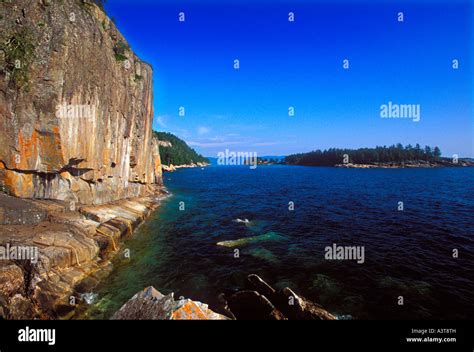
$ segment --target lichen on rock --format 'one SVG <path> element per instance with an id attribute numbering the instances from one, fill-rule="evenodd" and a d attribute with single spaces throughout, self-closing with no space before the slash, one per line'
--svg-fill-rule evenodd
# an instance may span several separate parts
<path id="1" fill-rule="evenodd" d="M 0 186 L 12 195 L 24 198 L 42 198 L 72 201 L 84 204 L 101 204 L 124 198 L 142 196 L 152 193 L 156 184 L 161 184 L 161 169 L 157 142 L 152 135 L 153 108 L 152 101 L 152 68 L 133 53 L 127 42 L 101 8 L 91 1 L 64 0 L 60 2 L 19 0 L 14 2 L 1 2 L 0 9 L 4 17 L 0 24 L 0 144 Z M 117 60 L 117 54 L 121 55 L 121 60 Z"/>
<path id="2" fill-rule="evenodd" d="M 0 316 L 9 319 L 42 319 L 71 317 L 86 288 L 96 285 L 111 269 L 111 257 L 118 252 L 122 238 L 131 234 L 158 205 L 162 190 L 162 173 L 158 140 L 152 135 L 153 113 L 152 68 L 136 56 L 125 39 L 100 6 L 101 1 L 79 0 L 49 1 L 14 0 L 0 2 L 0 193 L 0 224 L 2 228 L 0 246 L 21 245 L 36 250 L 39 256 L 35 262 L 28 260 L 14 260 L 0 263 Z"/>

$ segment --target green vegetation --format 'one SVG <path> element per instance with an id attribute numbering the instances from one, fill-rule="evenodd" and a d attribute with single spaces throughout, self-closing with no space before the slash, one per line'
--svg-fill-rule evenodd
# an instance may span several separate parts
<path id="1" fill-rule="evenodd" d="M 90 14 L 89 9 L 91 6 L 91 4 L 95 4 L 96 5 L 105 13 L 105 8 L 104 6 L 107 1 L 105 0 L 79 0 L 80 5 Z M 61 4 L 63 0 L 60 0 Z"/>
<path id="2" fill-rule="evenodd" d="M 195 150 L 191 148 L 182 140 L 174 135 L 170 133 L 164 132 L 156 132 L 155 130 L 154 135 L 159 141 L 171 143 L 172 147 L 166 147 L 160 146 L 160 155 L 162 164 L 167 165 L 183 165 L 200 162 L 209 163 L 209 160 L 201 155 L 198 154 Z"/>
<path id="3" fill-rule="evenodd" d="M 103 10 L 104 10 L 104 6 L 107 1 L 105 0 L 91 0 L 91 2 L 95 3 L 100 8 Z"/>
<path id="4" fill-rule="evenodd" d="M 427 145 L 424 149 L 418 144 L 414 147 L 410 145 L 404 147 L 400 144 L 373 148 L 363 148 L 355 150 L 351 149 L 338 149 L 334 148 L 322 151 L 318 150 L 307 153 L 296 154 L 285 157 L 285 164 L 313 166 L 333 166 L 344 162 L 345 155 L 349 156 L 349 162 L 355 164 L 388 163 L 395 163 L 399 164 L 410 161 L 439 161 L 441 158 L 441 150 L 437 147 L 432 148 Z"/>
<path id="5" fill-rule="evenodd" d="M 0 193 L 4 193 L 10 195 L 11 193 L 8 187 L 6 186 L 2 183 L 0 183 Z"/>
<path id="6" fill-rule="evenodd" d="M 140 81 L 144 79 L 145 78 L 141 75 L 135 74 L 135 81 Z"/>
<path id="7" fill-rule="evenodd" d="M 11 80 L 20 88 L 24 87 L 27 91 L 29 79 L 28 69 L 33 61 L 35 48 L 33 36 L 27 28 L 23 28 L 18 32 L 7 37 L 8 38 L 0 43 L 0 50 L 3 54 L 2 55 L 3 63 L 5 70 L 10 76 Z"/>
<path id="8" fill-rule="evenodd" d="M 129 47 L 122 41 L 118 41 L 115 45 L 113 50 L 114 50 L 115 57 L 117 61 L 121 62 L 127 60 L 127 56 L 125 54 L 129 49 Z"/>

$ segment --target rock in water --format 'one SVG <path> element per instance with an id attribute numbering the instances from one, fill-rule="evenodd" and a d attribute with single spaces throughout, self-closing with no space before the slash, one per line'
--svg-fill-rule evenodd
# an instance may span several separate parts
<path id="1" fill-rule="evenodd" d="M 175 302 L 172 294 L 167 296 L 163 296 L 158 299 L 152 296 L 142 292 L 140 292 L 133 297 L 113 315 L 112 320 L 170 320 L 175 306 Z"/>
<path id="2" fill-rule="evenodd" d="M 264 241 L 280 240 L 284 238 L 283 237 L 274 232 L 269 232 L 262 235 L 243 238 L 237 239 L 238 240 L 233 240 L 218 242 L 217 245 L 225 247 L 231 247 L 229 248 L 237 247 L 253 243 Z"/>
<path id="3" fill-rule="evenodd" d="M 334 320 L 337 318 L 320 306 L 310 301 L 303 297 L 296 295 L 290 288 L 286 288 L 278 292 L 258 276 L 254 274 L 248 276 L 249 284 L 253 287 L 254 291 L 250 290 L 239 291 L 227 297 L 222 295 L 226 302 L 227 308 L 238 320 L 330 320 Z"/>
<path id="4" fill-rule="evenodd" d="M 278 257 L 274 255 L 271 251 L 264 248 L 259 247 L 257 248 L 250 249 L 248 253 L 252 256 L 259 259 L 264 260 L 270 263 L 274 264 L 278 264 L 280 262 L 279 261 Z"/>
<path id="5" fill-rule="evenodd" d="M 296 320 L 335 320 L 336 317 L 324 309 L 320 306 L 295 293 L 289 288 L 284 288 L 280 293 L 286 298 L 286 305 L 282 306 L 282 311 L 283 309 L 285 314 L 289 319 Z"/>
<path id="6" fill-rule="evenodd" d="M 276 293 L 275 289 L 273 288 L 263 280 L 257 275 L 253 274 L 252 274 L 248 276 L 248 279 L 250 283 L 256 290 L 257 291 L 267 297 L 271 300 L 275 297 Z"/>
<path id="7" fill-rule="evenodd" d="M 242 219 L 238 218 L 234 220 L 234 222 L 239 223 L 249 224 L 251 222 L 247 219 Z"/>
<path id="8" fill-rule="evenodd" d="M 228 301 L 228 306 L 230 310 L 238 320 L 286 320 L 283 314 L 278 310 L 275 307 L 267 298 L 256 291 L 239 291 L 231 296 Z"/>
<path id="9" fill-rule="evenodd" d="M 175 301 L 173 293 L 169 295 L 165 296 L 152 287 L 148 287 L 134 296 L 113 315 L 112 320 L 227 320 L 230 319 L 209 309 L 207 305 L 202 303 L 186 299 Z"/>

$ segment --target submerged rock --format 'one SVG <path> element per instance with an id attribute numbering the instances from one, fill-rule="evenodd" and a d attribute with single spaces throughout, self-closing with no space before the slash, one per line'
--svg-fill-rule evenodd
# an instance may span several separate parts
<path id="1" fill-rule="evenodd" d="M 228 298 L 228 308 L 233 313 L 237 320 L 286 320 L 285 316 L 270 302 L 268 298 L 255 291 L 239 291 Z"/>
<path id="2" fill-rule="evenodd" d="M 249 254 L 254 257 L 260 259 L 264 260 L 270 263 L 275 264 L 279 263 L 279 260 L 271 251 L 264 248 L 254 248 L 249 251 Z"/>
<path id="3" fill-rule="evenodd" d="M 339 282 L 326 275 L 322 274 L 317 274 L 311 285 L 310 290 L 313 293 L 315 293 L 320 301 L 326 303 L 330 302 L 332 300 L 337 299 L 342 297 L 341 292 L 342 288 Z"/>
<path id="4" fill-rule="evenodd" d="M 264 241 L 280 240 L 284 238 L 280 235 L 274 232 L 269 232 L 262 235 L 243 238 L 238 239 L 236 240 L 222 241 L 217 243 L 218 246 L 228 247 L 230 248 L 242 246 L 253 243 L 256 243 Z"/>

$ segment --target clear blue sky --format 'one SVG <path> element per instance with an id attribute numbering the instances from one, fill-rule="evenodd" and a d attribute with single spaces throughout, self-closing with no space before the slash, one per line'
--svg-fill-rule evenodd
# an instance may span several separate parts
<path id="1" fill-rule="evenodd" d="M 261 155 L 283 155 L 333 147 L 367 147 L 397 143 L 439 146 L 445 155 L 474 156 L 473 144 L 472 35 L 472 8 L 468 1 L 440 1 L 433 3 L 400 1 L 396 4 L 384 1 L 306 2 L 261 0 L 256 2 L 215 0 L 211 1 L 109 0 L 106 8 L 136 53 L 154 67 L 154 85 L 155 129 L 174 133 L 188 142 L 200 153 L 211 157 L 224 150 L 257 152 Z M 401 104 L 421 104 L 421 121 L 417 123 L 407 119 L 380 119 L 380 105 L 390 102 Z M 350 70 L 343 70 L 343 59 L 350 59 Z M 459 59 L 459 70 L 452 70 L 452 59 Z M 186 108 L 186 117 L 180 117 L 177 110 L 182 106 Z M 240 59 L 240 70 L 233 70 L 233 60 Z M 295 23 L 288 22 L 289 11 L 295 12 Z M 178 22 L 178 14 L 185 11 L 185 23 Z M 397 14 L 404 11 L 404 23 L 397 22 Z M 295 107 L 295 116 L 288 117 L 288 106 Z"/>

